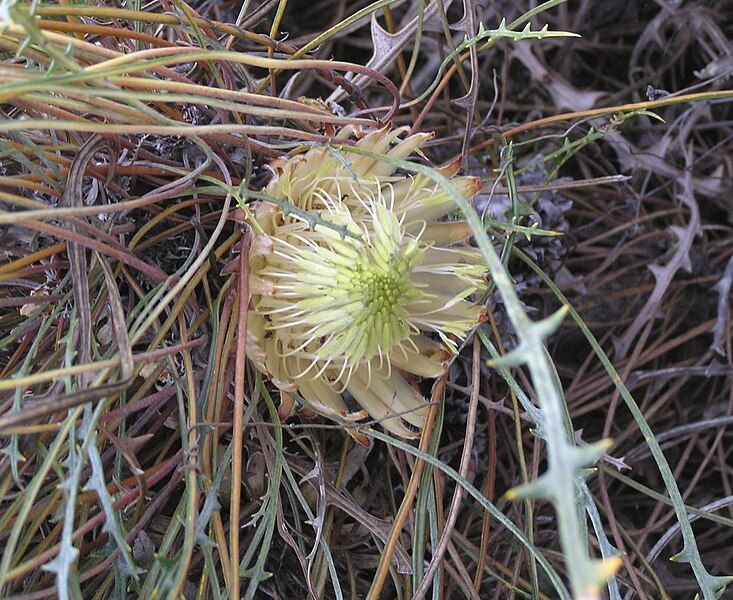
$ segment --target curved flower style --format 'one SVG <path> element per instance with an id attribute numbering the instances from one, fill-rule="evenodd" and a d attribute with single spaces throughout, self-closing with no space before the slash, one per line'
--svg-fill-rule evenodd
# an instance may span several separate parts
<path id="1" fill-rule="evenodd" d="M 278 176 L 267 188 L 268 195 L 284 199 L 342 230 L 317 224 L 314 228 L 296 211 L 285 214 L 273 203 L 259 202 L 253 210 L 255 233 L 250 253 L 250 290 L 252 295 L 247 349 L 256 366 L 287 395 L 297 391 L 308 407 L 331 418 L 358 419 L 363 413 L 349 414 L 341 393 L 348 392 L 369 415 L 394 434 L 408 437 L 423 425 L 427 409 L 423 397 L 402 374 L 435 377 L 443 373 L 461 338 L 481 319 L 482 309 L 468 299 L 485 286 L 486 271 L 478 252 L 468 247 L 448 247 L 467 237 L 470 231 L 464 222 L 434 222 L 454 208 L 452 201 L 427 178 L 400 176 L 387 164 L 359 156 L 350 162 L 322 147 L 272 165 Z M 363 137 L 356 145 L 375 153 L 403 157 L 412 153 L 427 136 L 414 135 L 388 148 L 401 132 L 380 130 Z M 476 182 L 470 178 L 455 178 L 453 182 L 467 194 L 476 193 Z M 425 331 L 437 334 L 440 343 L 425 335 Z"/>

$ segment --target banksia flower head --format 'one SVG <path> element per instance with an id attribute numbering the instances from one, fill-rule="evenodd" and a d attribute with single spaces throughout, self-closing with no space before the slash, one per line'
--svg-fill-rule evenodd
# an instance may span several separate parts
<path id="1" fill-rule="evenodd" d="M 480 319 L 483 310 L 470 299 L 485 287 L 485 268 L 476 250 L 455 245 L 470 233 L 464 222 L 434 222 L 453 208 L 451 200 L 427 179 L 407 177 L 378 161 L 346 153 L 339 157 L 326 148 L 317 148 L 274 165 L 277 176 L 266 190 L 269 195 L 286 201 L 318 218 L 315 228 L 298 209 L 285 214 L 278 206 L 264 201 L 256 205 L 253 212 L 255 233 L 250 252 L 250 289 L 252 296 L 249 323 L 248 351 L 256 366 L 287 395 L 297 392 L 308 407 L 327 416 L 350 420 L 365 417 L 364 413 L 349 413 L 342 395 L 346 391 L 373 418 L 394 434 L 409 437 L 424 424 L 426 401 L 404 376 L 436 377 L 443 373 L 459 342 Z M 410 136 L 389 149 L 399 133 L 380 130 L 363 137 L 356 146 L 376 153 L 402 157 L 412 153 L 427 136 Z M 466 193 L 475 193 L 474 179 L 456 178 L 454 183 Z"/>

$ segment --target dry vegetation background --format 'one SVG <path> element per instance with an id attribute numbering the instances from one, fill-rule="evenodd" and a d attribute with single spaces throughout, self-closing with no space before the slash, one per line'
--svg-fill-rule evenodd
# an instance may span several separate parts
<path id="1" fill-rule="evenodd" d="M 19 3 L 0 1 L 0 412 L 0 597 L 38 598 L 65 597 L 106 598 L 338 598 L 412 598 L 435 555 L 432 598 L 559 598 L 570 592 L 547 576 L 540 559 L 563 578 L 574 568 L 563 559 L 555 510 L 548 500 L 510 501 L 503 494 L 547 469 L 546 447 L 517 396 L 534 390 L 523 367 L 500 373 L 485 364 L 492 350 L 509 351 L 517 340 L 500 299 L 489 299 L 490 318 L 468 342 L 439 386 L 424 381 L 425 395 L 444 400 L 420 446 L 434 462 L 417 461 L 411 445 L 381 437 L 365 448 L 327 421 L 300 415 L 283 426 L 278 419 L 276 393 L 244 364 L 237 322 L 242 316 L 237 203 L 269 181 L 266 164 L 303 142 L 321 143 L 348 122 L 374 127 L 376 118 L 436 134 L 424 152 L 435 166 L 455 159 L 486 183 L 472 204 L 491 219 L 488 228 L 532 320 L 546 317 L 567 302 L 577 311 L 547 342 L 578 446 L 610 436 L 615 442 L 578 493 L 578 507 L 589 515 L 588 550 L 595 558 L 619 549 L 623 565 L 600 595 L 615 598 L 712 598 L 721 581 L 670 557 L 679 552 L 714 575 L 733 575 L 733 476 L 731 454 L 733 347 L 729 295 L 733 277 L 733 92 L 733 3 L 726 0 L 592 0 L 557 2 L 531 19 L 533 27 L 578 33 L 582 37 L 482 41 L 445 60 L 460 41 L 519 18 L 539 3 L 526 0 L 357 1 L 335 0 L 55 2 Z M 664 452 L 687 509 L 671 496 L 648 442 L 612 374 L 587 340 L 591 331 L 624 383 Z M 563 233 L 559 236 L 517 234 L 511 224 Z M 324 108 L 300 97 L 333 101 Z M 686 511 L 692 529 L 677 522 Z"/>

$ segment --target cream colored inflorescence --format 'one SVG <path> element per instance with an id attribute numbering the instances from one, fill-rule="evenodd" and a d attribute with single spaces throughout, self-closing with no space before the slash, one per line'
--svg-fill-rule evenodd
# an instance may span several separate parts
<path id="1" fill-rule="evenodd" d="M 318 148 L 272 164 L 276 177 L 265 190 L 271 197 L 280 198 L 336 227 L 312 226 L 297 211 L 284 214 L 277 205 L 261 201 L 253 210 L 255 232 L 250 253 L 251 310 L 249 316 L 248 355 L 287 397 L 297 392 L 309 408 L 328 417 L 351 421 L 367 415 L 349 412 L 341 395 L 347 391 L 365 411 L 388 431 L 408 438 L 425 423 L 426 401 L 408 379 L 410 375 L 433 378 L 442 374 L 466 333 L 480 321 L 484 309 L 472 301 L 485 286 L 486 269 L 478 252 L 462 243 L 471 233 L 464 221 L 436 221 L 455 209 L 452 201 L 429 177 L 401 175 L 389 163 L 351 153 Z M 429 136 L 420 134 L 398 139 L 403 130 L 380 129 L 364 136 L 355 145 L 363 150 L 400 159 L 411 155 Z M 478 190 L 474 178 L 456 177 L 451 182 L 468 197 Z M 355 133 L 349 127 L 338 135 L 342 140 Z M 455 167 L 444 169 L 443 175 L 453 175 Z"/>

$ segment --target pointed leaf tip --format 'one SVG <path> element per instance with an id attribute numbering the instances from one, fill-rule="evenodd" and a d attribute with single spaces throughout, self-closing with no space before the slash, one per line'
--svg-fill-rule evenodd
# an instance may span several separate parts
<path id="1" fill-rule="evenodd" d="M 500 367 L 507 368 L 511 368 L 519 366 L 526 363 L 529 356 L 526 346 L 521 343 L 507 353 L 497 358 L 487 359 L 486 364 L 491 368 L 496 368 Z"/>
<path id="2" fill-rule="evenodd" d="M 545 474 L 531 482 L 517 486 L 508 490 L 505 494 L 506 499 L 511 501 L 521 499 L 545 499 L 554 497 L 553 483 L 549 477 Z"/>

